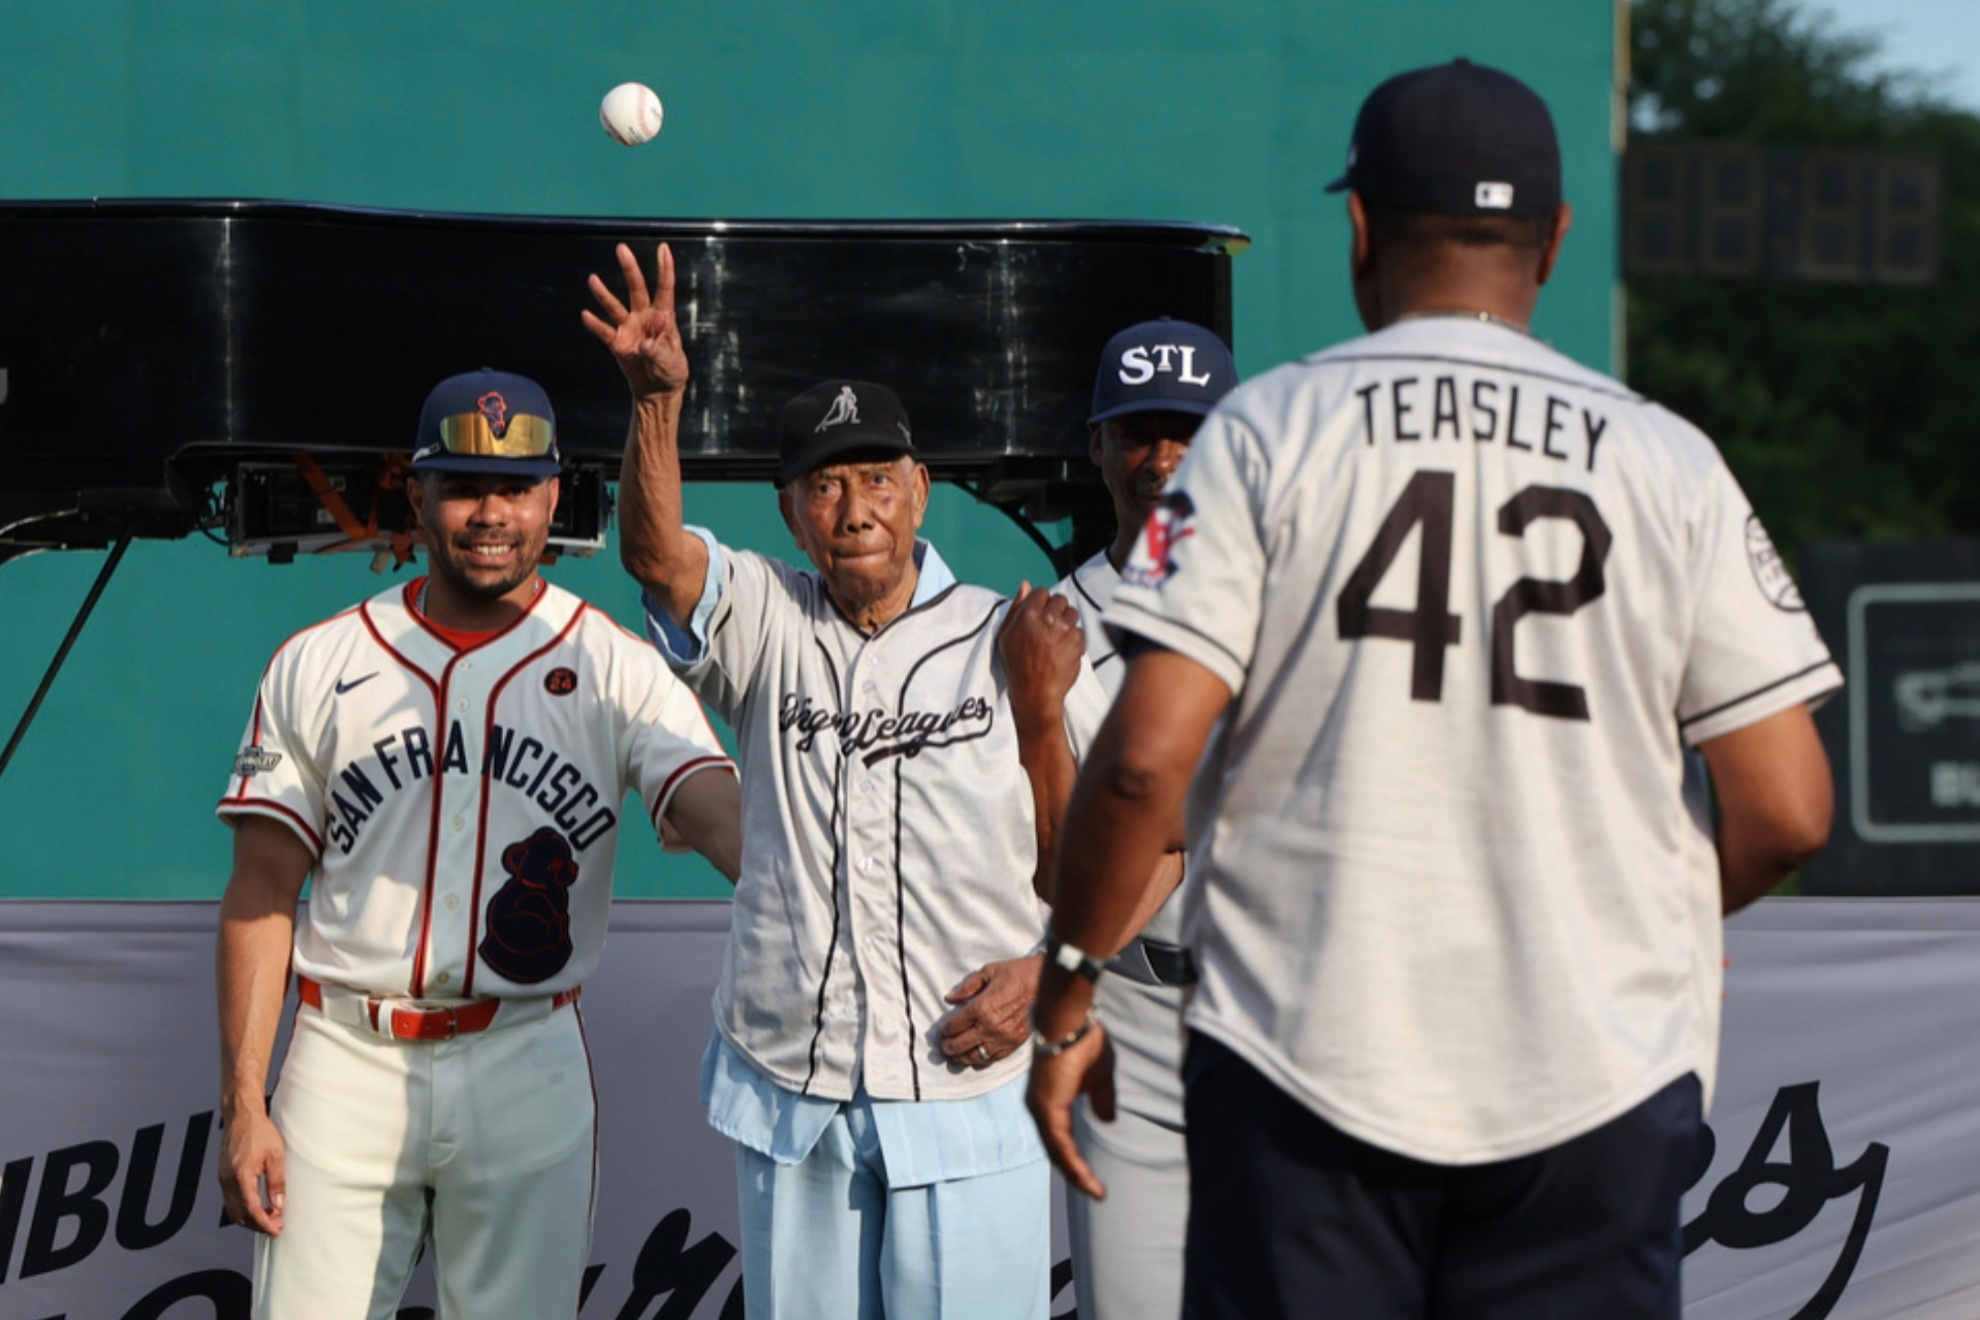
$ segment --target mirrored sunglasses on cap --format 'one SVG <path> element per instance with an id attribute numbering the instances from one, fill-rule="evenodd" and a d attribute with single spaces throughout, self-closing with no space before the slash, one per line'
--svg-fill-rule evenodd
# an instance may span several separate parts
<path id="1" fill-rule="evenodd" d="M 447 416 L 438 419 L 440 451 L 453 456 L 518 459 L 555 457 L 555 424 L 549 419 L 525 413 L 511 414 L 499 436 L 487 416 L 478 411 Z"/>

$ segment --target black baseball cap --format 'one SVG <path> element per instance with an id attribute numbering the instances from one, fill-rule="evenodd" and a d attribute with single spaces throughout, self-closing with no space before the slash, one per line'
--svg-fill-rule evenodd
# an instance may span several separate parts
<path id="1" fill-rule="evenodd" d="M 1552 211 L 1562 201 L 1560 151 L 1551 114 L 1537 93 L 1510 74 L 1460 58 L 1454 62 L 1403 73 L 1384 82 L 1363 102 L 1354 127 L 1346 173 L 1326 187 L 1333 192 L 1351 189 L 1368 202 L 1437 214 L 1535 216 Z"/>
<path id="2" fill-rule="evenodd" d="M 1237 383 L 1237 372 L 1229 349 L 1215 333 L 1194 323 L 1163 318 L 1129 327 L 1113 336 L 1102 351 L 1095 376 L 1089 424 L 1142 411 L 1164 410 L 1206 415 Z"/>
<path id="3" fill-rule="evenodd" d="M 818 468 L 858 453 L 894 455 L 914 453 L 907 413 L 899 396 L 885 385 L 855 380 L 833 379 L 816 384 L 788 401 L 780 411 L 779 486 Z"/>
<path id="4" fill-rule="evenodd" d="M 555 437 L 555 416 L 547 395 L 537 383 L 523 376 L 485 369 L 443 379 L 429 394 L 422 410 L 411 466 L 414 472 L 436 471 L 546 478 L 560 474 L 561 464 Z"/>

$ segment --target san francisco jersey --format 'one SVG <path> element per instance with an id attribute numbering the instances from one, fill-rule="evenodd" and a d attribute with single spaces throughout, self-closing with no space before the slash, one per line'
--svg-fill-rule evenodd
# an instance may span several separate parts
<path id="1" fill-rule="evenodd" d="M 1532 1153 L 1599 1126 L 1692 1070 L 1710 1087 L 1717 1056 L 1719 897 L 1681 793 L 1684 749 L 1828 694 L 1841 679 L 1758 519 L 1709 440 L 1682 420 L 1519 332 L 1471 318 L 1422 317 L 1281 368 L 1237 390 L 1205 423 L 1126 569 L 1107 621 L 1195 659 L 1232 687 L 1237 703 L 1198 780 L 1191 821 L 1194 900 L 1186 919 L 1203 975 L 1187 1017 L 1330 1122 L 1374 1144 L 1429 1161 L 1466 1164 Z"/>
<path id="2" fill-rule="evenodd" d="M 655 829 L 681 781 L 703 770 L 733 771 L 697 702 L 645 643 L 573 595 L 547 583 L 519 621 L 471 650 L 457 650 L 410 607 L 416 580 L 300 633 L 281 646 L 264 674 L 218 815 L 225 819 L 254 814 L 278 819 L 300 837 L 314 855 L 310 897 L 295 936 L 294 968 L 315 979 L 373 993 L 437 999 L 540 996 L 579 986 L 596 966 L 607 926 L 615 852 L 629 789 Z"/>
<path id="3" fill-rule="evenodd" d="M 722 591 L 708 628 L 707 653 L 681 675 L 736 732 L 743 775 L 744 849 L 714 1016 L 721 1034 L 756 1070 L 788 1090 L 833 1100 L 849 1100 L 859 1085 L 877 1100 L 962 1099 L 994 1090 L 1026 1070 L 1029 1052 L 1020 1050 L 985 1068 L 961 1068 L 941 1054 L 940 1021 L 955 1008 L 944 996 L 983 964 L 1030 954 L 1042 939 L 1045 909 L 1034 893 L 1036 808 L 1021 762 L 996 635 L 1011 602 L 983 588 L 954 583 L 868 636 L 837 610 L 820 575 L 753 552 L 721 548 Z M 1067 732 L 1077 754 L 1104 716 L 1105 698 L 1085 665 L 1067 701 Z M 923 543 L 923 574 L 939 560 Z"/>

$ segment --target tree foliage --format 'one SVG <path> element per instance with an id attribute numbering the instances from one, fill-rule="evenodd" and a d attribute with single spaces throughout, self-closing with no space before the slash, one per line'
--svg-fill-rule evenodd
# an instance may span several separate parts
<path id="1" fill-rule="evenodd" d="M 1980 533 L 1980 118 L 1947 105 L 1914 78 L 1874 70 L 1875 40 L 1845 33 L 1795 0 L 1635 0 L 1632 10 L 1631 123 L 1636 135 L 1781 145 L 1923 149 L 1939 155 L 1944 173 L 1943 259 L 1939 283 L 1926 289 L 1634 276 L 1628 282 L 1628 360 L 1631 385 L 1689 418 L 1715 437 L 1766 522 L 1784 545 L 1816 537 L 1920 538 Z"/>

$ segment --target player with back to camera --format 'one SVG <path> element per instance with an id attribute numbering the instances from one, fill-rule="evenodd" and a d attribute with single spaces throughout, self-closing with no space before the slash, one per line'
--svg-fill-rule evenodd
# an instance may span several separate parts
<path id="1" fill-rule="evenodd" d="M 1762 895 L 1824 842 L 1832 808 L 1827 764 L 1808 709 L 1841 680 L 1740 490 L 1710 440 L 1676 417 L 1533 339 L 1528 323 L 1569 228 L 1553 124 L 1540 97 L 1507 74 L 1461 61 L 1391 78 L 1362 105 L 1345 178 L 1354 297 L 1369 334 L 1241 385 L 1205 423 L 1127 568 L 1106 620 L 1135 639 L 1125 684 L 1077 783 L 1054 881 L 1054 931 L 1079 973 L 1048 963 L 1034 1012 L 1049 1055 L 1035 1062 L 1030 1100 L 1053 1157 L 1078 1188 L 1100 1190 L 1072 1140 L 1069 1105 L 1105 1068 L 1085 1021 L 1099 960 L 1124 944 L 1158 823 L 1181 799 L 1214 724 L 1224 718 L 1191 791 L 1189 943 L 1198 963 L 1185 1072 L 1191 1200 L 1185 1311 L 1199 1317 L 1518 1318 L 1548 1315 L 1676 1320 L 1682 1247 L 1677 1215 L 1717 1062 L 1722 915 Z M 1701 749 L 1719 802 L 1715 839 L 1679 791 L 1686 745 Z"/>
<path id="2" fill-rule="evenodd" d="M 407 488 L 429 570 L 289 639 L 266 669 L 219 816 L 234 828 L 234 866 L 221 906 L 218 965 L 225 1133 L 218 1168 L 229 1217 L 257 1229 L 253 1313 L 264 1320 L 388 1320 L 430 1235 L 443 1318 L 575 1316 L 588 1257 L 595 1181 L 594 1098 L 576 999 L 606 935 L 614 857 L 629 789 L 646 822 L 702 852 L 733 880 L 740 856 L 739 785 L 697 702 L 640 639 L 538 573 L 559 491 L 554 415 L 545 393 L 527 378 L 485 370 L 443 380 L 426 399 Z M 263 1107 L 270 1058 L 292 964 L 302 999 L 270 1111 Z M 299 924 L 296 903 L 306 877 L 313 889 Z"/>
<path id="3" fill-rule="evenodd" d="M 798 394 L 781 409 L 777 505 L 810 569 L 728 546 L 684 523 L 677 437 L 689 366 L 674 314 L 673 255 L 661 246 L 656 286 L 622 245 L 623 299 L 595 275 L 589 326 L 614 355 L 632 390 L 633 417 L 621 479 L 622 559 L 646 592 L 651 640 L 737 734 L 744 795 L 744 856 L 701 1086 L 711 1125 L 736 1141 L 745 1298 L 751 1317 L 951 1316 L 1034 1320 L 1049 1304 L 1049 1168 L 1023 1106 L 1028 1010 L 1044 921 L 1038 886 L 1075 769 L 1072 741 L 1097 727 L 1106 698 L 1084 665 L 1077 610 L 1050 591 L 1022 591 L 1016 601 L 956 581 L 933 547 L 917 536 L 931 490 L 898 395 L 874 382 L 831 379 Z"/>
<path id="4" fill-rule="evenodd" d="M 1080 1314 L 1086 1320 L 1172 1320 L 1181 1314 L 1184 1236 L 1189 1204 L 1181 1076 L 1183 1003 L 1195 973 L 1181 935 L 1183 894 L 1174 891 L 1110 964 L 1094 1000 L 1115 1059 L 1111 1102 L 1081 1103 L 1072 1115 L 1078 1147 L 1110 1193 L 1102 1200 L 1075 1194 L 1067 1200 L 1068 1225 Z M 1090 457 L 1102 475 L 1116 518 L 1112 540 L 1054 588 L 1079 605 L 1089 660 L 1110 696 L 1118 692 L 1126 665 L 1101 620 L 1131 550 L 1206 414 L 1238 381 L 1230 351 L 1214 332 L 1192 323 L 1165 318 L 1131 326 L 1112 337 L 1098 357 L 1088 424 Z M 1158 884 L 1149 888 L 1150 902 L 1163 892 Z"/>

